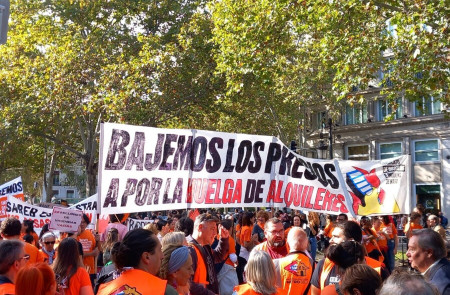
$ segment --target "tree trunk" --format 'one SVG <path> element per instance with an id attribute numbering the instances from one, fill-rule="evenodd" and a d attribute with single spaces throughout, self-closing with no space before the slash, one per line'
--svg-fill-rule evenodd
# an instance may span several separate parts
<path id="1" fill-rule="evenodd" d="M 55 170 L 56 162 L 56 153 L 55 148 L 51 154 L 48 172 L 48 178 L 46 171 L 47 171 L 47 167 L 45 167 L 44 172 L 44 184 L 46 192 L 46 197 L 45 202 L 51 202 L 51 200 L 53 196 L 53 175 Z"/>

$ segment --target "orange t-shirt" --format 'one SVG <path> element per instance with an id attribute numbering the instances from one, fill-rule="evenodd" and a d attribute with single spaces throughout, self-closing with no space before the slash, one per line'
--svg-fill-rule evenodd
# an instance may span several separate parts
<path id="1" fill-rule="evenodd" d="M 243 246 L 244 244 L 244 242 L 248 242 L 252 240 L 251 239 L 252 227 L 250 226 L 243 226 L 241 229 L 240 233 L 240 237 L 239 237 L 241 245 Z"/>
<path id="2" fill-rule="evenodd" d="M 78 234 L 77 240 L 82 244 L 84 253 L 93 251 L 96 247 L 96 243 L 94 235 L 88 230 L 84 230 L 79 236 Z M 91 256 L 84 256 L 83 261 L 83 263 L 85 267 L 89 267 L 89 271 L 87 271 L 91 274 L 96 274 L 95 263 L 95 258 L 97 257 Z"/>
<path id="3" fill-rule="evenodd" d="M 41 249 L 40 248 L 39 253 L 42 255 L 43 259 L 44 262 L 49 263 L 49 255 L 46 253 Z M 55 251 L 52 259 L 53 263 L 55 260 L 57 255 L 57 251 Z"/>
<path id="4" fill-rule="evenodd" d="M 231 254 L 235 254 L 235 239 L 234 241 L 233 237 L 229 236 L 229 245 L 228 256 Z M 234 263 L 230 260 L 229 256 L 226 261 L 225 263 L 234 267 Z"/>
<path id="5" fill-rule="evenodd" d="M 378 236 L 377 242 L 380 249 L 385 250 L 386 250 L 388 246 L 387 245 L 387 241 L 386 237 L 383 233 L 383 228 L 380 228 L 378 231 L 374 228 L 371 229 L 376 232 Z"/>
<path id="6" fill-rule="evenodd" d="M 285 232 L 285 239 L 286 239 L 289 232 L 292 227 L 290 227 L 286 229 Z"/>
<path id="7" fill-rule="evenodd" d="M 9 294 L 14 295 L 15 293 L 15 285 L 11 283 L 5 283 L 0 285 L 0 295 L 5 295 Z"/>
<path id="8" fill-rule="evenodd" d="M 330 222 L 324 229 L 324 235 L 328 237 L 329 238 L 333 237 L 332 236 L 332 234 L 334 227 L 335 227 L 333 222 Z"/>
<path id="9" fill-rule="evenodd" d="M 37 248 L 33 245 L 28 243 L 24 243 L 24 249 L 26 254 L 30 255 L 30 259 L 28 260 L 26 265 L 29 266 L 36 263 L 40 262 L 44 262 L 44 258 Z"/>
<path id="10" fill-rule="evenodd" d="M 240 239 L 241 229 L 241 225 L 239 224 L 237 224 L 235 228 L 236 234 L 236 239 L 239 244 L 241 244 L 241 241 L 238 239 Z"/>
<path id="11" fill-rule="evenodd" d="M 378 236 L 375 232 L 375 231 L 367 229 L 362 231 L 363 239 L 363 243 L 367 251 L 367 253 L 369 253 L 376 249 L 377 249 L 376 242 L 376 240 L 370 240 L 367 238 L 371 235 L 372 235 L 376 238 L 374 239 L 378 238 Z"/>
<path id="12" fill-rule="evenodd" d="M 80 289 L 85 286 L 89 286 L 91 289 L 93 294 L 92 286 L 88 272 L 82 267 L 79 267 L 76 272 L 70 279 L 68 288 L 64 288 L 65 295 L 79 295 L 80 293 Z M 67 287 L 67 282 L 66 285 Z"/>
<path id="13" fill-rule="evenodd" d="M 406 224 L 404 231 L 407 238 L 410 238 L 412 231 L 416 229 L 420 229 L 424 228 L 419 224 L 416 224 L 412 222 Z"/>
<path id="14" fill-rule="evenodd" d="M 32 232 L 33 240 L 34 238 L 34 243 L 36 247 L 39 247 L 39 236 L 36 234 L 38 233 Z"/>
<path id="15" fill-rule="evenodd" d="M 382 223 L 381 226 L 381 230 L 386 233 L 389 237 L 389 239 L 394 239 L 398 232 L 394 224 L 392 223 L 388 223 L 390 224 L 386 225 Z"/>
<path id="16" fill-rule="evenodd" d="M 336 290 L 335 284 L 333 283 L 328 285 L 323 289 L 321 290 L 320 294 L 323 295 L 338 295 L 337 291 Z"/>

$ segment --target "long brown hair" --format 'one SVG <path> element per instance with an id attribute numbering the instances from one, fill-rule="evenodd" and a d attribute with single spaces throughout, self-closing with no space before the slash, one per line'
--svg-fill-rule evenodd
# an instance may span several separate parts
<path id="1" fill-rule="evenodd" d="M 69 287 L 69 283 L 72 276 L 76 273 L 78 269 L 81 265 L 79 257 L 80 256 L 79 252 L 78 241 L 73 238 L 68 237 L 62 240 L 58 247 L 58 254 L 53 266 L 54 272 L 58 279 L 58 284 L 62 283 L 62 280 L 66 279 L 66 286 Z"/>

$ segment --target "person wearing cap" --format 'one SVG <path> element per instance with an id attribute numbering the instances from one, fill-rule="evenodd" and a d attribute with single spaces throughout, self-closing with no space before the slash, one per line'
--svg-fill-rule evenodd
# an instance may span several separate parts
<path id="1" fill-rule="evenodd" d="M 189 248 L 193 263 L 194 274 L 190 286 L 190 293 L 197 295 L 210 295 L 219 294 L 219 285 L 216 272 L 213 264 L 222 262 L 226 257 L 228 253 L 229 243 L 229 232 L 220 224 L 218 229 L 220 236 L 219 242 L 214 251 L 211 246 L 217 233 L 217 223 L 218 219 L 212 215 L 204 213 L 197 216 L 194 223 L 194 230 L 192 235 L 192 239 L 189 244 Z"/>
<path id="2" fill-rule="evenodd" d="M 190 278 L 194 273 L 192 266 L 192 258 L 189 251 L 188 247 L 172 244 L 170 244 L 163 248 L 163 253 L 164 257 L 161 264 L 161 268 L 159 274 L 160 278 L 167 280 L 168 284 L 175 288 L 180 295 L 189 295 L 189 282 Z"/>
<path id="3" fill-rule="evenodd" d="M 56 252 L 54 249 L 56 238 L 55 234 L 52 232 L 47 232 L 42 236 L 40 240 L 41 246 L 42 247 L 39 251 L 43 257 L 44 258 L 44 262 L 49 263 L 47 264 L 52 265 L 56 257 Z"/>

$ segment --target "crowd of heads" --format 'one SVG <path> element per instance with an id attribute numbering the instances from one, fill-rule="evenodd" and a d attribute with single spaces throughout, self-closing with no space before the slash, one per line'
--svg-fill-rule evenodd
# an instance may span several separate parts
<path id="1" fill-rule="evenodd" d="M 277 211 L 271 219 L 268 211 L 260 210 L 255 213 L 248 211 L 238 211 L 223 217 L 215 212 L 199 212 L 194 219 L 186 215 L 175 214 L 164 219 L 155 214 L 155 222 L 147 224 L 145 228 L 131 230 L 121 238 L 118 229 L 113 227 L 106 232 L 103 250 L 119 271 L 130 268 L 140 269 L 166 280 L 175 286 L 179 286 L 179 291 L 184 294 L 189 293 L 189 283 L 194 273 L 192 257 L 188 248 L 187 238 L 192 238 L 204 245 L 211 245 L 221 232 L 234 233 L 236 225 L 245 226 L 261 225 L 268 245 L 272 247 L 280 247 L 286 244 L 291 251 L 308 252 L 310 240 L 306 227 L 321 226 L 320 214 L 310 212 L 306 215 L 300 212 L 289 214 L 283 211 Z M 18 237 L 30 244 L 35 243 L 33 223 L 29 221 L 21 222 L 14 218 L 7 218 L 0 224 L 0 233 L 5 240 L 0 241 L 0 275 L 12 275 L 16 282 L 16 294 L 26 294 L 31 287 L 52 294 L 62 282 L 66 288 L 79 267 L 83 265 L 81 244 L 74 238 L 68 237 L 61 239 L 45 226 L 39 235 L 38 244 L 44 252 L 50 254 L 50 263 L 39 263 L 25 268 L 29 255 L 25 253 L 24 243 Z M 341 214 L 336 217 L 327 216 L 328 223 L 333 225 L 329 241 L 330 246 L 326 249 L 325 256 L 337 266 L 338 274 L 342 277 L 340 287 L 345 294 L 439 294 L 438 290 L 420 275 L 395 270 L 388 279 L 383 283 L 379 274 L 365 263 L 367 252 L 362 243 L 364 229 L 378 229 L 391 223 L 391 219 L 387 216 L 369 218 L 363 216 L 360 221 L 350 220 L 346 214 Z M 426 272 L 431 266 L 447 255 L 445 241 L 439 233 L 432 229 L 442 221 L 438 215 L 429 214 L 426 220 L 428 228 L 411 231 L 406 254 L 411 267 L 421 273 Z M 270 295 L 276 293 L 275 269 L 272 259 L 266 251 L 256 250 L 250 252 L 245 269 L 245 276 L 249 285 L 257 292 L 266 295 Z M 410 214 L 409 222 L 418 224 L 422 222 L 423 218 L 420 208 Z M 119 214 L 110 216 L 111 222 L 122 223 L 124 216 Z M 83 231 L 90 222 L 89 217 L 84 214 L 80 226 Z M 57 258 L 53 260 L 52 256 L 58 243 Z M 63 283 L 59 278 L 66 278 Z"/>

